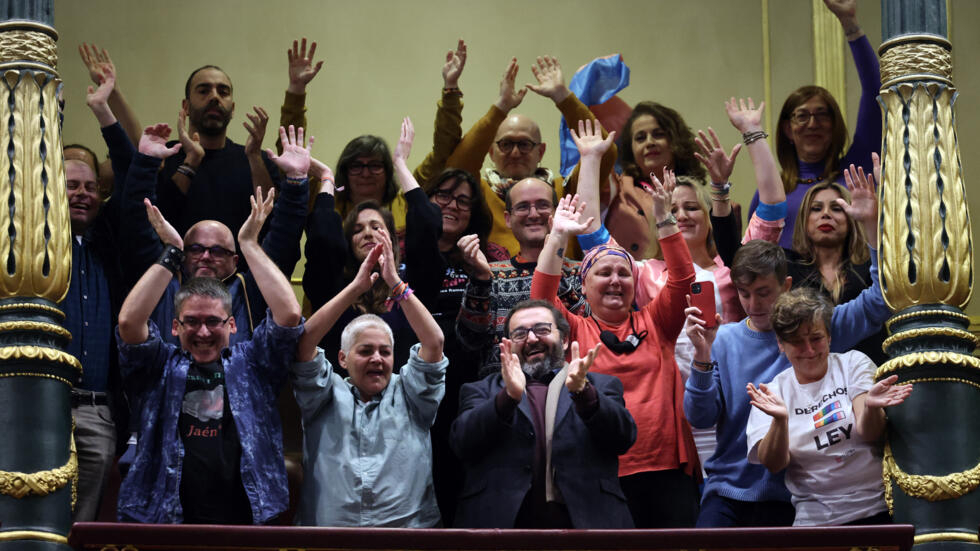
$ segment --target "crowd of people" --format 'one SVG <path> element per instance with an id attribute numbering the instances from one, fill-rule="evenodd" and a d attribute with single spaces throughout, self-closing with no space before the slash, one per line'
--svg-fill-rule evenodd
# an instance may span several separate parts
<path id="1" fill-rule="evenodd" d="M 468 52 L 462 39 L 446 56 L 431 151 L 413 171 L 407 163 L 416 135 L 407 117 L 393 149 L 378 135 L 352 138 L 330 169 L 305 131 L 306 88 L 323 65 L 305 38 L 288 49 L 289 77 L 275 150 L 261 148 L 270 115 L 260 107 L 247 114 L 245 145 L 226 137 L 235 106 L 231 78 L 217 66 L 205 65 L 188 76 L 174 141 L 167 123 L 142 127 L 116 84 L 116 70 L 106 51 L 86 44 L 79 50 L 94 82 L 86 97 L 110 152 L 103 163 L 88 146 L 65 145 L 65 165 L 73 238 L 71 287 L 62 305 L 84 375 L 72 394 L 80 468 L 75 521 L 94 520 L 114 461 L 125 471 L 115 510 L 122 521 L 155 523 L 270 524 L 282 522 L 290 503 L 279 392 L 288 382 L 302 420 L 302 480 L 293 521 L 308 526 L 538 528 L 643 528 L 890 523 L 883 493 L 880 452 L 886 408 L 902 403 L 913 387 L 873 378 L 889 313 L 877 281 L 877 183 L 881 126 L 874 100 L 880 78 L 876 55 L 857 22 L 855 0 L 824 0 L 843 25 L 864 90 L 851 147 L 838 103 L 823 87 L 803 86 L 785 100 L 771 144 L 762 122 L 765 105 L 734 97 L 718 108 L 743 138 L 729 152 L 713 130 L 693 132 L 675 109 L 648 100 L 637 104 L 621 129 L 608 131 L 567 85 L 559 60 L 543 55 L 530 64 L 536 83 L 517 87 L 518 60 L 508 60 L 496 102 L 464 135 L 460 83 Z M 560 111 L 578 149 L 578 163 L 567 179 L 541 165 L 546 141 L 535 120 L 515 112 L 529 92 L 550 99 Z M 742 148 L 751 156 L 756 191 L 745 227 L 730 199 L 732 169 Z M 305 256 L 303 287 L 310 314 L 306 318 L 287 277 Z"/>

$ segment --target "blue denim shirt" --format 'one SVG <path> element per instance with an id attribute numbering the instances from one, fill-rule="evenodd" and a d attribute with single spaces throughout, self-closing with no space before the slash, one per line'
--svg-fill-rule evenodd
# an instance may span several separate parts
<path id="1" fill-rule="evenodd" d="M 68 352 L 80 360 L 83 367 L 83 376 L 76 388 L 105 393 L 108 385 L 111 348 L 113 314 L 108 281 L 101 261 L 92 249 L 90 237 L 86 236 L 80 239 L 72 237 L 72 271 L 69 289 L 64 300 L 58 305 L 65 311 L 65 326 L 73 336 L 67 348 Z"/>
<path id="2" fill-rule="evenodd" d="M 149 321 L 149 338 L 142 344 L 127 345 L 119 338 L 120 367 L 124 378 L 141 382 L 141 409 L 139 413 L 139 436 L 135 459 L 119 491 L 118 512 L 120 520 L 147 523 L 181 523 L 183 518 L 179 495 L 180 479 L 184 449 L 177 429 L 188 369 L 193 360 L 190 354 L 163 340 L 155 322 Z M 283 327 L 276 325 L 268 312 L 264 321 L 255 328 L 251 340 L 237 343 L 221 352 L 229 403 L 241 442 L 241 467 L 242 481 L 252 509 L 253 523 L 265 523 L 288 507 L 288 489 L 282 445 L 282 426 L 277 407 L 277 396 L 292 361 L 303 326 Z"/>
<path id="3" fill-rule="evenodd" d="M 445 390 L 446 357 L 435 363 L 424 362 L 417 356 L 420 345 L 416 344 L 400 374 L 392 374 L 387 388 L 367 402 L 361 400 L 357 388 L 336 374 L 320 348 L 312 361 L 292 364 L 291 381 L 302 414 L 304 430 L 304 478 L 297 514 L 297 524 L 321 526 L 358 526 L 415 528 L 436 526 L 440 519 L 433 484 L 430 430 Z"/>

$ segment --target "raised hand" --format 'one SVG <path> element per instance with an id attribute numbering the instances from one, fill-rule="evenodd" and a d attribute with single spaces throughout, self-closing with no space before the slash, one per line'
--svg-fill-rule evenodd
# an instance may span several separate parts
<path id="1" fill-rule="evenodd" d="M 261 151 L 261 147 L 269 117 L 266 111 L 262 108 L 257 106 L 253 106 L 254 114 L 246 112 L 246 116 L 251 123 L 247 122 L 243 122 L 244 127 L 248 133 L 248 137 L 245 144 L 245 151 L 246 155 L 258 155 Z"/>
<path id="2" fill-rule="evenodd" d="M 467 52 L 466 45 L 463 39 L 459 39 L 457 47 L 455 51 L 451 50 L 446 53 L 446 61 L 442 69 L 442 74 L 444 81 L 444 88 L 458 88 L 458 80 L 462 73 L 466 62 Z"/>
<path id="3" fill-rule="evenodd" d="M 287 91 L 294 94 L 304 94 L 307 84 L 317 75 L 323 64 L 322 60 L 314 64 L 313 59 L 317 46 L 317 42 L 311 42 L 309 50 L 307 53 L 307 39 L 303 37 L 301 44 L 294 40 L 292 45 L 292 49 L 287 49 L 289 84 Z"/>
<path id="4" fill-rule="evenodd" d="M 109 97 L 115 86 L 115 75 L 111 65 L 107 65 L 102 68 L 102 72 L 98 75 L 97 88 L 90 86 L 87 87 L 86 103 L 89 107 L 94 109 L 98 106 L 107 106 Z"/>
<path id="5" fill-rule="evenodd" d="M 178 119 L 178 138 L 185 152 L 185 163 L 195 168 L 198 167 L 203 159 L 205 152 L 203 147 L 200 143 L 200 138 L 199 133 L 195 132 L 191 137 L 187 131 L 187 123 L 188 113 L 186 109 L 182 109 L 179 114 Z"/>
<path id="6" fill-rule="evenodd" d="M 828 9 L 839 19 L 856 18 L 857 4 L 857 0 L 823 0 Z"/>
<path id="7" fill-rule="evenodd" d="M 370 290 L 380 275 L 374 269 L 382 255 L 384 247 L 379 243 L 370 251 L 363 261 L 351 284 L 353 285 L 358 295 L 363 294 Z"/>
<path id="8" fill-rule="evenodd" d="M 89 73 L 90 78 L 96 85 L 100 85 L 102 81 L 101 78 L 106 69 L 113 74 L 115 74 L 115 67 L 106 49 L 99 49 L 96 45 L 92 44 L 82 43 L 79 47 L 79 54 Z"/>
<path id="9" fill-rule="evenodd" d="M 502 112 L 507 113 L 518 106 L 522 101 L 527 92 L 526 87 L 515 91 L 515 82 L 519 67 L 516 57 L 511 59 L 500 83 L 499 95 L 495 104 Z"/>
<path id="10" fill-rule="evenodd" d="M 898 375 L 893 375 L 874 384 L 872 388 L 868 391 L 865 401 L 865 406 L 869 408 L 882 408 L 901 404 L 911 393 L 913 389 L 913 384 L 894 385 L 898 379 Z"/>
<path id="11" fill-rule="evenodd" d="M 879 154 L 875 152 L 872 152 L 873 171 L 874 181 L 878 183 L 882 182 L 882 171 Z"/>
<path id="12" fill-rule="evenodd" d="M 691 296 L 687 295 L 687 302 L 688 306 L 684 311 L 686 317 L 685 324 L 685 331 L 691 341 L 695 351 L 694 359 L 703 362 L 709 362 L 711 348 L 717 334 L 718 328 L 721 324 L 721 316 L 716 313 L 716 324 L 712 327 L 707 327 L 705 320 L 701 317 L 703 313 L 700 309 L 691 305 Z"/>
<path id="13" fill-rule="evenodd" d="M 584 388 L 587 382 L 587 374 L 597 354 L 597 352 L 601 344 L 598 344 L 593 348 L 587 352 L 585 356 L 579 358 L 579 342 L 573 341 L 570 346 L 570 354 L 573 359 L 569 364 L 568 370 L 565 382 L 566 387 L 570 392 L 575 393 L 581 392 Z"/>
<path id="14" fill-rule="evenodd" d="M 653 198 L 653 213 L 656 220 L 663 220 L 670 212 L 672 201 L 672 193 L 676 186 L 676 178 L 674 173 L 671 169 L 664 168 L 663 172 L 664 178 L 663 182 L 658 178 L 654 172 L 650 173 L 652 188 L 650 192 Z"/>
<path id="15" fill-rule="evenodd" d="M 394 163 L 405 162 L 410 154 L 414 139 L 414 127 L 409 117 L 405 117 L 402 122 L 399 140 L 392 155 L 392 159 Z"/>
<path id="16" fill-rule="evenodd" d="M 578 235 L 586 231 L 594 219 L 591 217 L 584 222 L 579 221 L 585 209 L 585 202 L 580 200 L 577 194 L 573 196 L 567 195 L 558 201 L 559 203 L 554 212 L 552 223 L 552 233 L 559 235 Z"/>
<path id="17" fill-rule="evenodd" d="M 538 81 L 537 85 L 527 83 L 526 87 L 531 90 L 540 95 L 550 98 L 557 104 L 564 100 L 571 93 L 565 84 L 560 64 L 556 58 L 552 56 L 543 56 L 537 58 L 536 63 L 531 66 L 532 72 Z"/>
<path id="18" fill-rule="evenodd" d="M 767 384 L 760 384 L 757 389 L 750 381 L 746 387 L 750 400 L 751 404 L 772 417 L 779 420 L 788 419 L 788 410 L 782 399 L 777 395 L 769 390 Z"/>
<path id="19" fill-rule="evenodd" d="M 311 182 L 319 182 L 320 186 L 318 190 L 319 193 L 327 193 L 333 196 L 336 190 L 335 179 L 333 171 L 329 166 L 315 158 L 310 157 L 309 177 Z M 310 147 L 312 147 L 314 140 L 313 136 L 310 136 Z"/>
<path id="20" fill-rule="evenodd" d="M 380 257 L 381 269 L 381 275 L 385 282 L 392 288 L 401 281 L 398 272 L 398 268 L 393 251 L 392 239 L 385 228 L 377 230 L 382 242 L 382 256 Z"/>
<path id="21" fill-rule="evenodd" d="M 171 132 L 170 127 L 164 123 L 160 123 L 145 128 L 138 147 L 139 152 L 145 155 L 162 159 L 168 158 L 179 151 L 182 147 L 181 143 L 175 144 L 169 148 L 166 144 Z"/>
<path id="22" fill-rule="evenodd" d="M 614 131 L 608 134 L 606 138 L 602 138 L 602 126 L 598 120 L 585 119 L 578 122 L 578 132 L 570 128 L 570 132 L 581 157 L 591 156 L 597 158 L 602 156 L 609 148 L 614 141 L 616 132 Z"/>
<path id="23" fill-rule="evenodd" d="M 250 197 L 251 211 L 249 216 L 240 228 L 238 235 L 238 240 L 240 244 L 249 243 L 257 243 L 260 231 L 272 209 L 274 204 L 275 189 L 270 189 L 264 199 L 262 188 L 256 187 L 254 196 Z"/>
<path id="24" fill-rule="evenodd" d="M 492 271 L 485 255 L 481 249 L 479 237 L 475 234 L 461 236 L 456 245 L 460 250 L 462 255 L 465 269 L 472 278 L 483 280 L 488 280 L 492 278 Z"/>
<path id="25" fill-rule="evenodd" d="M 145 204 L 148 219 L 161 241 L 167 245 L 171 245 L 179 249 L 183 250 L 183 242 L 181 237 L 173 227 L 163 216 L 157 207 L 152 204 L 148 198 L 144 198 L 144 206 Z"/>
<path id="26" fill-rule="evenodd" d="M 731 124 L 740 132 L 744 133 L 758 131 L 762 130 L 762 116 L 766 102 L 761 102 L 757 109 L 752 98 L 738 98 L 732 97 L 724 103 Z"/>
<path id="27" fill-rule="evenodd" d="M 877 196 L 873 176 L 864 172 L 863 167 L 856 167 L 852 163 L 849 168 L 844 171 L 845 182 L 851 195 L 851 204 L 842 198 L 836 198 L 837 203 L 856 220 L 863 223 L 877 220 Z"/>
<path id="28" fill-rule="evenodd" d="M 526 377 L 521 367 L 520 361 L 517 355 L 512 352 L 512 342 L 506 338 L 502 338 L 500 345 L 501 374 L 506 392 L 513 400 L 518 401 L 522 400 L 526 385 Z"/>
<path id="29" fill-rule="evenodd" d="M 726 154 L 715 131 L 709 126 L 711 141 L 709 142 L 708 137 L 702 130 L 698 130 L 698 136 L 694 139 L 701 152 L 695 152 L 694 156 L 705 166 L 713 183 L 724 184 L 728 182 L 734 166 L 736 158 L 742 147 L 742 143 L 737 143 L 733 148 L 730 154 Z"/>
<path id="30" fill-rule="evenodd" d="M 310 166 L 312 138 L 309 145 L 306 144 L 303 127 L 297 129 L 291 124 L 288 130 L 280 126 L 280 138 L 283 148 L 283 155 L 278 155 L 271 149 L 266 150 L 269 157 L 290 179 L 302 179 L 307 177 Z"/>

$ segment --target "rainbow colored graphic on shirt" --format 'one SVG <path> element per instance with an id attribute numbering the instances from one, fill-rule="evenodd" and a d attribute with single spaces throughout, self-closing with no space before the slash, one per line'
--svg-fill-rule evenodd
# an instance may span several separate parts
<path id="1" fill-rule="evenodd" d="M 814 428 L 817 429 L 825 426 L 831 423 L 845 419 L 846 415 L 844 411 L 841 411 L 842 406 L 840 401 L 836 401 L 824 407 L 813 416 L 814 424 Z"/>

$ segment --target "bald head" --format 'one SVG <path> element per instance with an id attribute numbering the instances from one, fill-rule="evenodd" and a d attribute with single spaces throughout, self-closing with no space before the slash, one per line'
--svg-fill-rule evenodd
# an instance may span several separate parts
<path id="1" fill-rule="evenodd" d="M 503 177 L 516 180 L 522 179 L 532 175 L 536 170 L 545 151 L 545 145 L 542 141 L 540 129 L 536 122 L 524 115 L 516 114 L 510 116 L 499 125 L 494 141 L 490 149 L 490 156 L 497 170 Z"/>
<path id="2" fill-rule="evenodd" d="M 210 220 L 204 220 L 193 225 L 186 233 L 184 239 L 184 248 L 186 255 L 184 266 L 185 274 L 191 277 L 214 277 L 222 280 L 232 275 L 236 269 L 237 259 L 235 242 L 232 233 L 228 227 L 218 221 Z"/>

